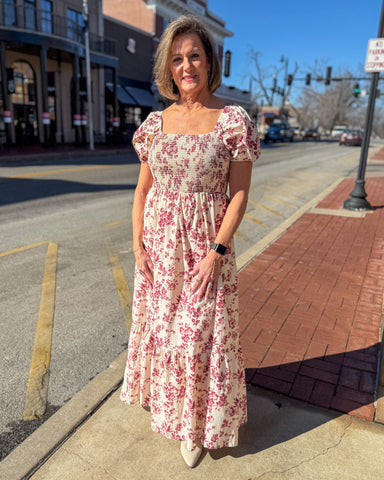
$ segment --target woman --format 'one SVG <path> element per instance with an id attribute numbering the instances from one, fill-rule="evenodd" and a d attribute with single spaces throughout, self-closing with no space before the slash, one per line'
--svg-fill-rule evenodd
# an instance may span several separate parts
<path id="1" fill-rule="evenodd" d="M 133 246 L 136 262 L 133 322 L 130 337 L 127 363 L 121 395 L 122 401 L 129 404 L 137 402 L 151 410 L 152 429 L 170 438 L 181 440 L 181 452 L 188 466 L 195 466 L 203 447 L 211 449 L 237 445 L 238 428 L 246 421 L 246 397 L 243 361 L 239 342 L 236 267 L 232 238 L 241 221 L 246 208 L 253 161 L 259 157 L 259 140 L 255 127 L 242 107 L 228 106 L 212 94 L 221 83 L 220 66 L 209 34 L 196 17 L 180 17 L 168 26 L 162 37 L 155 59 L 155 76 L 160 93 L 176 101 L 162 112 L 152 112 L 135 133 L 133 143 L 142 163 L 132 211 L 133 233 Z M 228 184 L 230 199 L 226 195 Z"/>

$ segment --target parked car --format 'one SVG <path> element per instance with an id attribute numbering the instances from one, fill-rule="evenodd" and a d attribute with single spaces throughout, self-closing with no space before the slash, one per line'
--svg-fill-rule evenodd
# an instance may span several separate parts
<path id="1" fill-rule="evenodd" d="M 347 129 L 340 135 L 339 140 L 339 145 L 341 146 L 346 145 L 361 146 L 362 142 L 362 138 L 363 132 L 359 130 L 351 129 Z"/>
<path id="2" fill-rule="evenodd" d="M 311 139 L 316 140 L 320 140 L 320 134 L 317 129 L 309 129 L 304 133 L 303 138 L 305 140 Z"/>
<path id="3" fill-rule="evenodd" d="M 292 142 L 294 138 L 294 130 L 288 122 L 271 123 L 271 125 L 267 130 L 264 137 L 264 141 L 266 144 L 271 141 L 272 142 L 283 142 L 288 141 Z"/>
<path id="4" fill-rule="evenodd" d="M 332 130 L 331 133 L 331 137 L 335 138 L 339 138 L 340 134 L 344 132 L 343 131 L 347 129 L 347 125 L 335 125 Z"/>

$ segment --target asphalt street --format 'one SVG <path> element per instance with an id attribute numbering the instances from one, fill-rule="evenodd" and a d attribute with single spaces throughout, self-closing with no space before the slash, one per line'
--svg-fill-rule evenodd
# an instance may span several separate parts
<path id="1" fill-rule="evenodd" d="M 3 413 L 0 420 L 0 452 L 2 458 L 85 386 L 96 375 L 107 367 L 127 346 L 134 265 L 131 238 L 130 213 L 139 167 L 134 154 L 116 156 L 33 163 L 8 164 L 0 167 L 0 279 L 2 287 L 0 294 L 0 322 L 3 350 L 0 380 L 2 387 L 0 408 Z M 255 164 L 246 215 L 235 237 L 237 255 L 246 250 L 337 179 L 352 174 L 357 166 L 360 149 L 340 148 L 336 142 L 297 142 L 263 146 L 261 160 Z"/>

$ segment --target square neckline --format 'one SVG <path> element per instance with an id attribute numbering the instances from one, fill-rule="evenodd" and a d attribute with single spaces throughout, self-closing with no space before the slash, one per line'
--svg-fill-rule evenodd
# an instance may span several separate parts
<path id="1" fill-rule="evenodd" d="M 218 127 L 221 120 L 221 118 L 225 110 L 228 106 L 229 105 L 225 105 L 221 110 L 215 125 L 213 129 L 209 132 L 203 133 L 190 134 L 180 133 L 168 133 L 163 131 L 163 111 L 160 111 L 160 133 L 164 135 L 181 136 L 200 136 L 209 135 L 215 132 Z"/>

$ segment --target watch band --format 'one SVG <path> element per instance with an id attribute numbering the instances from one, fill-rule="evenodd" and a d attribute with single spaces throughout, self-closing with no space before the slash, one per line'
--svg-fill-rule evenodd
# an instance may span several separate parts
<path id="1" fill-rule="evenodd" d="M 216 243 L 214 243 L 211 245 L 211 249 L 215 251 L 221 255 L 225 255 L 227 249 L 224 245 Z"/>

